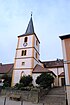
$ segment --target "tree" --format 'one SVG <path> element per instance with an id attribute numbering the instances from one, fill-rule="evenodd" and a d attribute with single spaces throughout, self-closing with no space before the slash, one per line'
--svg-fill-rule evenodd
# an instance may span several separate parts
<path id="1" fill-rule="evenodd" d="M 3 81 L 4 85 L 2 86 L 6 87 L 10 87 L 11 85 L 11 83 L 12 77 L 7 75 L 8 74 L 5 74 L 0 78 L 5 80 Z"/>
<path id="2" fill-rule="evenodd" d="M 51 74 L 47 73 L 42 73 L 41 75 L 37 77 L 36 82 L 37 84 L 44 88 L 51 87 L 51 85 L 54 81 L 54 78 Z"/>
<path id="3" fill-rule="evenodd" d="M 33 78 L 32 80 L 32 76 L 28 75 L 29 76 L 24 76 L 20 79 L 20 83 L 21 83 L 25 86 L 23 87 L 28 86 L 32 83 Z"/>

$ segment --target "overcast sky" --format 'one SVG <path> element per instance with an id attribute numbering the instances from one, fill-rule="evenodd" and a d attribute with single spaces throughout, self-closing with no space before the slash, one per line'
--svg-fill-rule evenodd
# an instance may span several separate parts
<path id="1" fill-rule="evenodd" d="M 63 57 L 62 52 L 61 39 L 60 41 L 59 36 L 69 34 L 70 32 L 70 0 L 0 0 L 0 62 L 5 63 L 13 63 L 14 61 L 15 54 L 16 50 L 17 42 L 17 36 L 25 33 L 28 23 L 30 19 L 31 10 L 33 13 L 33 21 L 35 32 L 38 37 L 40 41 L 40 59 L 41 61 L 52 60 L 56 60 L 57 58 L 62 59 Z"/>

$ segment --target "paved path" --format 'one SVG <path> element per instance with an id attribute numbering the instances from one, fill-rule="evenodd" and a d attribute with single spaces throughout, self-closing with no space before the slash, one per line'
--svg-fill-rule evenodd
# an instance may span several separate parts
<path id="1" fill-rule="evenodd" d="M 6 98 L 6 104 L 5 105 L 21 105 L 21 102 L 19 101 L 8 100 L 10 99 L 8 98 Z M 4 105 L 5 98 L 4 96 L 0 96 L 0 105 Z"/>
<path id="2" fill-rule="evenodd" d="M 8 96 L 6 99 L 6 104 L 5 105 L 21 105 L 21 101 L 19 101 L 9 100 Z M 23 105 L 44 105 L 42 103 L 36 104 L 34 104 L 30 102 L 23 102 Z M 5 98 L 5 96 L 0 96 L 0 105 L 4 105 Z"/>

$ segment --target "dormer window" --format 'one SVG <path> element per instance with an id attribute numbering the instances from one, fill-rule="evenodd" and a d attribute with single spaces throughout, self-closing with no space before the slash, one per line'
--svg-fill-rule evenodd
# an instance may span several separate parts
<path id="1" fill-rule="evenodd" d="M 28 38 L 29 37 L 25 37 L 24 40 L 24 42 L 27 42 Z"/>

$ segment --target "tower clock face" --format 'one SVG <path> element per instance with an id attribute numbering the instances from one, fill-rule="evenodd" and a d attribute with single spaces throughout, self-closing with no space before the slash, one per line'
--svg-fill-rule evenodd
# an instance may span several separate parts
<path id="1" fill-rule="evenodd" d="M 23 45 L 25 48 L 27 45 L 26 41 Z"/>

